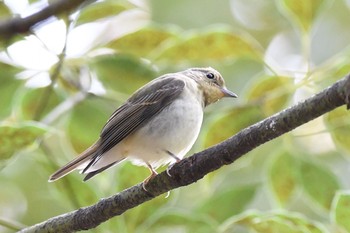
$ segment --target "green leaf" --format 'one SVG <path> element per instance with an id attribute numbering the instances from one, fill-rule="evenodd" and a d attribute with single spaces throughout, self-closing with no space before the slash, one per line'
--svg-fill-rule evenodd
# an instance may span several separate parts
<path id="1" fill-rule="evenodd" d="M 140 30 L 117 39 L 113 41 L 105 46 L 115 50 L 119 52 L 125 53 L 129 53 L 138 56 L 145 57 L 149 57 L 155 50 L 161 46 L 163 42 L 176 36 L 168 30 L 161 28 L 152 27 L 148 27 Z"/>
<path id="2" fill-rule="evenodd" d="M 342 154 L 349 155 L 350 155 L 350 133 L 349 135 L 350 129 L 350 112 L 344 107 L 340 107 L 328 113 L 324 118 L 325 123 L 331 135 L 333 140 L 338 147 L 346 153 Z"/>
<path id="3" fill-rule="evenodd" d="M 325 228 L 314 222 L 309 220 L 301 215 L 290 212 L 274 213 L 262 213 L 254 211 L 254 212 L 247 213 L 243 214 L 240 218 L 235 219 L 230 225 L 234 226 L 237 224 L 245 226 L 253 230 L 258 233 L 274 232 L 279 233 L 279 232 L 288 233 L 321 233 L 326 232 Z"/>
<path id="4" fill-rule="evenodd" d="M 212 31 L 210 32 L 196 34 L 191 37 L 176 41 L 161 53 L 158 59 L 165 59 L 173 62 L 186 61 L 216 61 L 246 57 L 247 58 L 261 60 L 262 54 L 257 45 L 249 39 L 244 36 L 233 33 L 229 31 Z"/>
<path id="5" fill-rule="evenodd" d="M 5 1 L 0 1 L 0 20 L 2 21 L 8 19 L 12 18 L 11 17 L 11 12 L 7 6 L 4 2 Z"/>
<path id="6" fill-rule="evenodd" d="M 138 229 L 137 233 L 138 232 L 171 232 L 175 229 L 187 229 L 183 232 L 193 232 L 210 233 L 215 232 L 215 230 L 212 223 L 207 221 L 207 219 L 202 217 L 202 215 L 194 214 L 190 211 L 174 210 L 167 207 L 166 211 L 161 211 L 157 216 L 158 218 L 154 222 L 150 228 L 144 229 Z M 152 216 L 152 220 L 156 217 Z"/>
<path id="7" fill-rule="evenodd" d="M 246 206 L 250 203 L 255 195 L 256 190 L 258 185 L 246 185 L 248 186 L 235 187 L 228 190 L 217 193 L 211 198 L 206 200 L 198 206 L 197 211 L 198 213 L 205 214 L 209 215 L 216 220 L 221 222 L 232 216 L 233 216 L 243 211 Z"/>
<path id="8" fill-rule="evenodd" d="M 14 102 L 12 101 L 16 99 L 16 91 L 20 86 L 23 82 L 15 78 L 15 75 L 18 71 L 18 69 L 14 67 L 0 62 L 0 78 L 1 82 L 0 89 L 0 110 L 1 108 L 0 115 L 0 119 L 4 118 L 10 115 L 11 112 L 13 107 Z"/>
<path id="9" fill-rule="evenodd" d="M 126 10 L 127 8 L 126 6 L 119 3 L 113 0 L 108 0 L 110 1 L 102 1 L 87 5 L 87 6 L 82 9 L 78 17 L 76 22 L 76 26 L 82 24 L 95 21 L 104 18 L 111 16 L 114 16 Z"/>
<path id="10" fill-rule="evenodd" d="M 118 103 L 111 104 L 110 102 L 97 98 L 91 98 L 87 99 L 80 103 L 75 107 L 73 111 L 70 119 L 67 125 L 67 132 L 71 142 L 76 151 L 81 152 L 83 151 L 93 144 L 99 137 L 101 130 L 114 110 L 118 107 Z"/>
<path id="11" fill-rule="evenodd" d="M 0 127 L 0 160 L 5 160 L 10 158 L 15 152 L 19 151 L 32 144 L 36 139 L 44 134 L 46 130 L 43 126 L 37 123 L 33 122 L 24 122 L 20 124 L 2 125 Z"/>
<path id="12" fill-rule="evenodd" d="M 305 162 L 301 162 L 300 169 L 300 175 L 301 183 L 305 192 L 311 199 L 320 206 L 327 210 L 330 210 L 332 201 L 335 195 L 336 191 L 340 188 L 339 183 L 335 175 L 328 170 L 313 163 L 304 161 Z"/>
<path id="13" fill-rule="evenodd" d="M 291 89 L 293 84 L 293 80 L 287 77 L 277 76 L 261 76 L 258 80 L 254 80 L 249 88 L 248 87 L 247 98 L 250 103 L 257 103 L 262 109 L 266 116 L 269 116 L 283 109 L 287 104 L 290 98 L 291 94 Z"/>
<path id="14" fill-rule="evenodd" d="M 335 223 L 344 228 L 348 232 L 350 232 L 350 220 L 349 222 L 350 216 L 350 193 L 348 192 L 337 192 L 336 197 L 335 195 L 332 211 L 332 213 Z"/>
<path id="15" fill-rule="evenodd" d="M 63 98 L 57 94 L 54 89 L 47 92 L 47 88 L 51 87 L 46 87 L 44 88 L 26 89 L 21 95 L 21 110 L 22 118 L 27 120 L 31 120 L 38 116 L 43 117 L 53 109 L 61 102 Z"/>
<path id="16" fill-rule="evenodd" d="M 92 69 L 97 75 L 107 89 L 110 89 L 124 93 L 128 93 L 128 94 L 133 92 L 152 79 L 156 77 L 155 73 L 151 66 L 132 56 L 123 54 L 117 54 L 119 55 L 102 56 L 96 57 L 92 60 L 90 64 Z"/>
<path id="17" fill-rule="evenodd" d="M 219 118 L 214 121 L 208 126 L 206 136 L 204 142 L 205 147 L 209 147 L 218 143 L 230 137 L 244 128 L 263 119 L 263 115 L 258 107 L 250 106 L 241 107 L 235 108 L 225 114 L 220 113 Z"/>
<path id="18" fill-rule="evenodd" d="M 295 190 L 297 182 L 296 181 L 296 162 L 290 154 L 286 153 L 280 153 L 274 160 L 269 169 L 268 174 L 269 181 L 271 189 L 278 202 L 283 206 L 287 204 L 287 203 L 291 198 Z"/>
<path id="19" fill-rule="evenodd" d="M 293 213 L 283 212 L 284 213 L 280 213 L 276 214 L 278 217 L 292 224 L 296 227 L 297 227 L 302 231 L 300 232 L 311 233 L 317 233 L 328 232 L 325 227 L 321 225 L 316 222 L 312 221 L 308 219 L 304 216 L 297 213 Z"/>
<path id="20" fill-rule="evenodd" d="M 4 225 L 2 220 L 7 218 L 9 219 L 11 218 L 10 222 L 16 219 L 16 223 L 19 220 L 14 216 L 23 216 L 28 208 L 28 194 L 25 192 L 23 192 L 23 187 L 19 186 L 18 183 L 14 182 L 13 179 L 10 179 L 6 176 L 2 176 L 0 180 L 2 187 L 6 187 L 1 189 L 0 196 L 0 203 L 1 207 L 0 212 L 1 217 L 0 218 L 0 224 L 3 232 L 11 232 L 10 229 L 5 230 L 6 225 Z M 18 231 L 21 229 L 12 229 L 12 231 Z M 16 208 L 13 207 L 15 202 Z"/>
<path id="21" fill-rule="evenodd" d="M 306 0 L 308 1 L 302 0 L 281 0 L 283 1 L 279 1 L 282 9 L 282 12 L 290 19 L 298 25 L 303 31 L 308 32 L 317 16 L 318 16 L 325 7 L 327 5 L 332 1 L 328 0 Z"/>
<path id="22" fill-rule="evenodd" d="M 304 232 L 297 228 L 293 225 L 288 222 L 278 218 L 271 218 L 269 219 L 264 219 L 264 220 L 251 225 L 251 229 L 252 228 L 258 233 L 273 232 L 294 233 L 299 233 Z"/>

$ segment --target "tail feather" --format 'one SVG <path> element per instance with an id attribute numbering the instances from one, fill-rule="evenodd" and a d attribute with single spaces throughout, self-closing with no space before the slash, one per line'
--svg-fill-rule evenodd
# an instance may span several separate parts
<path id="1" fill-rule="evenodd" d="M 65 165 L 58 170 L 50 176 L 49 181 L 50 182 L 52 182 L 59 179 L 73 171 L 83 164 L 89 161 L 92 157 L 96 151 L 99 145 L 100 145 L 100 141 L 99 140 L 82 153 L 76 158 Z"/>
<path id="2" fill-rule="evenodd" d="M 125 159 L 121 159 L 121 160 L 116 161 L 106 166 L 94 171 L 87 173 L 87 174 L 84 179 L 83 181 L 86 181 L 98 174 L 107 169 L 120 162 Z"/>

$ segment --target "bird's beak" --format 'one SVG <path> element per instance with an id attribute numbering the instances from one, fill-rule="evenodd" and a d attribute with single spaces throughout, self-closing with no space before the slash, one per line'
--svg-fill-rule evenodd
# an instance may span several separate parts
<path id="1" fill-rule="evenodd" d="M 225 87 L 224 87 L 222 88 L 221 89 L 221 90 L 224 95 L 224 97 L 230 97 L 237 98 L 238 96 L 236 94 L 229 90 Z"/>

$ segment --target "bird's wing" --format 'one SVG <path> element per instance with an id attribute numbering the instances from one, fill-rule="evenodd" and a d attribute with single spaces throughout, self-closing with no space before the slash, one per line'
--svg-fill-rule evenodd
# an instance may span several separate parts
<path id="1" fill-rule="evenodd" d="M 102 130 L 100 137 L 100 142 L 96 152 L 89 163 L 83 171 L 83 173 L 89 169 L 93 165 L 102 157 L 104 153 L 108 151 L 125 138 L 136 130 L 141 127 L 176 99 L 183 91 L 185 84 L 183 80 L 172 77 L 163 77 L 152 82 L 140 89 L 123 105 L 118 108 L 112 115 Z"/>

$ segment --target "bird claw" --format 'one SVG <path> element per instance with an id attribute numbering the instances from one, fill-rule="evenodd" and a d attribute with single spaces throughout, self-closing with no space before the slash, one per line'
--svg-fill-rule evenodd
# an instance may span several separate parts
<path id="1" fill-rule="evenodd" d="M 149 193 L 150 192 L 146 189 L 145 185 L 149 182 L 145 183 L 145 180 L 142 184 L 142 187 L 145 192 Z"/>
<path id="2" fill-rule="evenodd" d="M 151 176 L 147 178 L 147 179 L 143 181 L 142 186 L 143 190 L 148 193 L 151 193 L 147 190 L 146 186 L 150 180 L 150 179 L 154 177 L 156 175 L 152 176 Z"/>
<path id="3" fill-rule="evenodd" d="M 170 195 L 170 191 L 168 191 L 165 197 L 166 200 Z"/>
<path id="4" fill-rule="evenodd" d="M 169 177 L 172 177 L 172 174 L 171 176 L 170 171 L 175 164 L 181 161 L 181 159 L 177 158 L 179 157 L 173 156 L 176 160 L 175 163 L 172 164 L 167 167 L 166 172 Z"/>
<path id="5" fill-rule="evenodd" d="M 175 163 L 170 165 L 169 165 L 166 170 L 167 175 L 170 177 L 172 177 L 171 173 L 170 175 L 170 170 L 171 170 Z"/>

